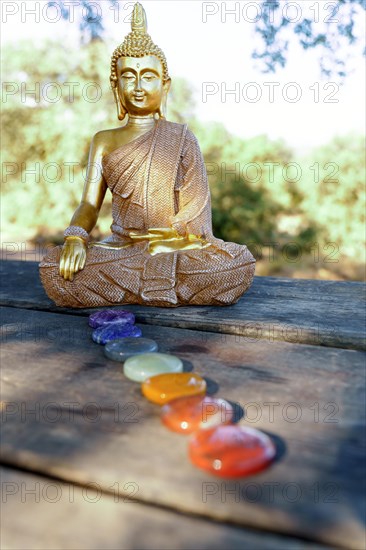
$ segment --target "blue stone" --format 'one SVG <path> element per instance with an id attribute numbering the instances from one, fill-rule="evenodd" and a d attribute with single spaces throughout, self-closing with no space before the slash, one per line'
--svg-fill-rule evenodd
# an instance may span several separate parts
<path id="1" fill-rule="evenodd" d="M 153 340 L 145 338 L 124 338 L 120 340 L 115 340 L 107 343 L 104 350 L 105 354 L 109 359 L 120 362 L 124 362 L 129 357 L 146 353 L 156 352 L 158 348 L 158 344 Z"/>
<path id="2" fill-rule="evenodd" d="M 93 328 L 97 328 L 107 324 L 118 322 L 121 323 L 134 325 L 135 321 L 135 316 L 130 311 L 115 309 L 112 310 L 106 310 L 98 311 L 94 313 L 89 316 L 89 325 Z"/>
<path id="3" fill-rule="evenodd" d="M 105 344 L 108 342 L 127 337 L 132 338 L 130 337 L 137 338 L 142 336 L 142 332 L 140 328 L 135 325 L 127 324 L 123 323 L 115 322 L 98 328 L 93 331 L 92 336 L 93 341 L 99 344 Z"/>

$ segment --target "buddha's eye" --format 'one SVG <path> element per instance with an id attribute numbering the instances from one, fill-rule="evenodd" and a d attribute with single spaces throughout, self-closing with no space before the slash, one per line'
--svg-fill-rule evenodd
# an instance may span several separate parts
<path id="1" fill-rule="evenodd" d="M 131 81 L 135 80 L 135 75 L 132 73 L 126 72 L 121 75 L 124 80 L 127 81 Z"/>
<path id="2" fill-rule="evenodd" d="M 144 74 L 142 78 L 146 81 L 149 82 L 155 79 L 156 79 L 156 75 L 155 75 L 151 73 L 148 73 Z"/>

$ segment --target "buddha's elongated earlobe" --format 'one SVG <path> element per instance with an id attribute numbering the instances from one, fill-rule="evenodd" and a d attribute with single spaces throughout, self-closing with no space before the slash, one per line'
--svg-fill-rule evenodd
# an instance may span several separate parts
<path id="1" fill-rule="evenodd" d="M 125 117 L 127 113 L 127 112 L 124 108 L 120 99 L 120 98 L 117 87 L 113 87 L 112 89 L 117 108 L 118 119 L 122 121 Z"/>
<path id="2" fill-rule="evenodd" d="M 164 119 L 166 118 L 167 108 L 167 103 L 168 95 L 170 88 L 171 84 L 171 80 L 169 79 L 164 83 L 163 88 L 163 93 L 160 107 L 157 113 L 158 113 L 159 117 Z"/>
<path id="3" fill-rule="evenodd" d="M 160 119 L 166 119 L 167 107 L 167 97 L 165 94 L 162 99 L 160 107 L 157 113 Z"/>

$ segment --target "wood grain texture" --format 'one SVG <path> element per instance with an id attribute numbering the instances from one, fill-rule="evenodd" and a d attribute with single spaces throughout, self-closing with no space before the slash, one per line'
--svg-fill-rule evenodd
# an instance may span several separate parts
<path id="1" fill-rule="evenodd" d="M 364 352 L 260 340 L 251 342 L 235 336 L 149 325 L 142 326 L 144 336 L 158 340 L 161 351 L 175 353 L 183 359 L 187 370 L 192 369 L 208 378 L 210 391 L 235 403 L 245 411 L 241 424 L 261 429 L 271 434 L 278 448 L 278 461 L 262 474 L 234 481 L 212 477 L 193 467 L 187 458 L 187 438 L 170 432 L 159 421 L 159 407 L 147 402 L 140 393 L 140 386 L 123 377 L 121 365 L 104 358 L 103 348 L 91 342 L 87 321 L 84 317 L 6 307 L 3 311 L 2 380 L 2 463 L 84 485 L 97 482 L 104 491 L 129 496 L 132 490 L 137 501 L 240 526 L 274 532 L 345 548 L 364 549 L 365 538 L 364 517 L 363 457 L 365 429 Z"/>
<path id="2" fill-rule="evenodd" d="M 91 489 L 7 468 L 1 467 L 0 474 L 3 494 L 2 515 L 1 548 L 12 550 L 26 549 L 31 550 L 110 550 L 136 549 L 143 550 L 200 549 L 220 550 L 224 549 L 237 550 L 249 549 L 254 550 L 302 550 L 311 549 L 317 550 L 329 548 L 293 538 L 213 522 L 209 520 L 184 515 L 177 512 L 129 501 L 121 496 L 103 493 L 97 484 Z"/>
<path id="3" fill-rule="evenodd" d="M 366 350 L 365 333 L 365 287 L 364 283 L 288 279 L 267 277 L 256 277 L 251 288 L 237 304 L 225 307 L 197 306 L 174 308 L 160 308 L 136 306 L 122 306 L 135 312 L 138 321 L 144 323 L 237 335 L 250 341 L 258 339 L 363 350 Z M 2 290 L 0 297 L 0 305 L 68 313 L 84 316 L 89 314 L 91 310 L 72 310 L 57 308 L 47 297 L 41 285 L 38 274 L 38 264 L 34 262 L 2 261 L 1 266 Z"/>

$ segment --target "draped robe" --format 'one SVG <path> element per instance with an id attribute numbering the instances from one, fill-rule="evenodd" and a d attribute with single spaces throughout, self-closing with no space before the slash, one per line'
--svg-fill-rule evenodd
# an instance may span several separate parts
<path id="1" fill-rule="evenodd" d="M 104 179 L 112 193 L 112 215 L 111 236 L 104 241 L 90 244 L 84 269 L 75 275 L 73 281 L 66 281 L 59 275 L 59 264 L 62 247 L 55 247 L 40 263 L 40 277 L 48 295 L 58 306 L 73 307 L 94 307 L 133 303 L 157 306 L 200 305 L 228 305 L 236 302 L 252 283 L 255 267 L 255 260 L 245 245 L 225 242 L 214 237 L 212 232 L 211 203 L 206 171 L 198 142 L 186 125 L 159 120 L 153 129 L 104 157 L 102 162 Z M 158 241 L 148 237 L 150 228 L 171 228 L 177 237 Z"/>

